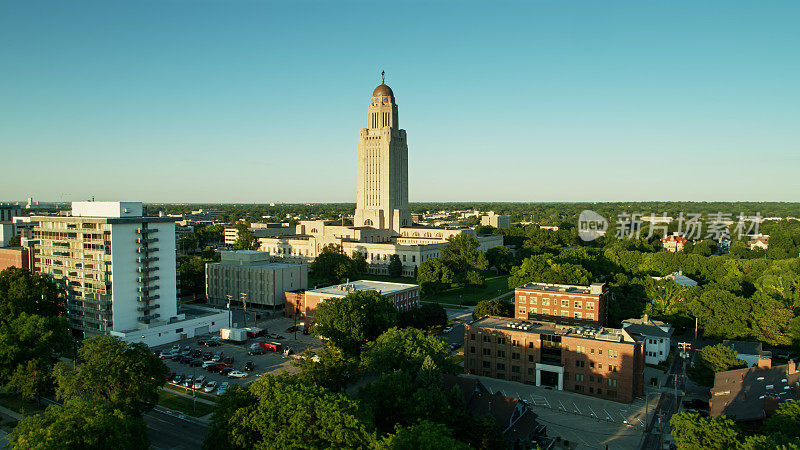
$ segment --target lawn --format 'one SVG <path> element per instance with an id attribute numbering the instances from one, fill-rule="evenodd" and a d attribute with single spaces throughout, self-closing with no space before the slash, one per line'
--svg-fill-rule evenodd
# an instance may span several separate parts
<path id="1" fill-rule="evenodd" d="M 215 406 L 200 402 L 196 402 L 196 409 L 193 408 L 193 400 L 189 398 L 184 397 L 162 390 L 159 394 L 158 404 L 165 407 L 173 410 L 180 411 L 188 415 L 196 417 L 201 417 L 214 411 Z"/>

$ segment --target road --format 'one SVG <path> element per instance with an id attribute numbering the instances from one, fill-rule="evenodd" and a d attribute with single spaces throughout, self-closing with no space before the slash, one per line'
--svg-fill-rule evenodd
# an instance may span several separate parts
<path id="1" fill-rule="evenodd" d="M 648 433 L 642 444 L 642 450 L 659 449 L 662 436 L 668 434 L 669 426 L 669 422 L 673 414 L 679 410 L 680 397 L 685 386 L 685 376 L 686 364 L 683 358 L 676 356 L 667 374 L 667 380 L 661 395 L 658 406 L 652 414 L 652 418 L 648 426 Z M 676 390 L 676 374 L 678 375 L 677 380 L 678 385 Z M 674 349 L 676 355 L 678 350 Z"/>
<path id="2" fill-rule="evenodd" d="M 148 435 L 150 439 L 152 448 L 159 450 L 168 450 L 197 449 L 201 448 L 202 443 L 207 431 L 207 426 L 194 420 L 182 418 L 154 410 L 143 415 L 148 427 Z"/>

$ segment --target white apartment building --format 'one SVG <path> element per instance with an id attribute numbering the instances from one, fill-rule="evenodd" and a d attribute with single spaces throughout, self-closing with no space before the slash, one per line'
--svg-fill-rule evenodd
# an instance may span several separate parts
<path id="1" fill-rule="evenodd" d="M 161 326 L 177 318 L 175 238 L 174 219 L 163 217 L 147 217 L 141 202 L 73 202 L 70 216 L 35 216 L 34 238 L 38 241 L 36 245 L 36 271 L 50 275 L 67 288 L 70 327 L 88 336 L 114 331 L 122 332 Z"/>
<path id="2" fill-rule="evenodd" d="M 511 224 L 510 220 L 510 216 L 506 215 L 501 215 L 495 214 L 492 210 L 486 215 L 481 217 L 481 225 L 487 226 L 491 226 L 495 228 L 510 228 Z"/>
<path id="3" fill-rule="evenodd" d="M 627 319 L 622 322 L 622 328 L 636 339 L 645 343 L 645 363 L 650 364 L 658 364 L 667 360 L 671 346 L 671 339 L 674 329 L 670 324 L 660 321 L 650 319 L 647 314 L 640 319 Z"/>

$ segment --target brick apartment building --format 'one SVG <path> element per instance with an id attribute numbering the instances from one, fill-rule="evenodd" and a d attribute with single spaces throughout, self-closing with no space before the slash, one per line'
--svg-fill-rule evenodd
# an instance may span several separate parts
<path id="1" fill-rule="evenodd" d="M 286 291 L 285 296 L 285 315 L 293 318 L 294 311 L 299 309 L 301 317 L 313 320 L 317 306 L 322 302 L 328 299 L 346 296 L 349 293 L 357 291 L 376 291 L 393 302 L 399 311 L 406 311 L 418 307 L 420 293 L 419 286 L 414 284 L 395 283 L 363 280 L 304 291 Z"/>
<path id="2" fill-rule="evenodd" d="M 604 325 L 607 319 L 608 309 L 608 301 L 610 294 L 607 283 L 594 283 L 589 286 L 553 284 L 531 282 L 515 289 L 515 318 L 522 320 L 550 320 L 561 323 L 574 324 L 595 324 Z"/>
<path id="3" fill-rule="evenodd" d="M 678 252 L 683 251 L 685 245 L 688 241 L 688 239 L 682 236 L 675 234 L 667 236 L 661 239 L 662 245 L 664 249 L 670 252 Z"/>
<path id="4" fill-rule="evenodd" d="M 635 340 L 624 330 L 595 326 L 562 325 L 549 322 L 533 322 L 491 316 L 487 316 L 465 325 L 465 373 L 492 377 L 563 390 L 626 403 L 643 394 L 643 374 L 644 364 L 643 343 Z"/>
<path id="5" fill-rule="evenodd" d="M 10 267 L 14 267 L 32 270 L 34 266 L 33 261 L 33 255 L 26 247 L 2 247 L 0 250 L 0 271 Z"/>

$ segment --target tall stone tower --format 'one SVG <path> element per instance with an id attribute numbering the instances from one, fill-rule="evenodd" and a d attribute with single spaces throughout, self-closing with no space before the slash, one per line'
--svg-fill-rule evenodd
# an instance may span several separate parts
<path id="1" fill-rule="evenodd" d="M 408 203 L 408 152 L 406 131 L 399 128 L 398 108 L 392 91 L 383 81 L 382 72 L 382 83 L 374 89 L 368 109 L 368 127 L 360 129 L 357 153 L 357 202 L 354 221 L 354 226 L 369 226 L 381 229 L 390 229 L 399 233 L 400 227 L 412 225 Z"/>

